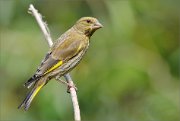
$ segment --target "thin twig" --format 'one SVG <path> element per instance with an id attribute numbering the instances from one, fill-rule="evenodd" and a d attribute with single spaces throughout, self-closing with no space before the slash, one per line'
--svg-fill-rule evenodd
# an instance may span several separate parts
<path id="1" fill-rule="evenodd" d="M 72 101 L 74 109 L 74 119 L 78 121 L 82 120 L 81 119 L 80 114 L 80 110 L 77 97 L 76 93 L 75 88 L 71 88 L 68 90 L 70 90 Z M 68 79 L 68 83 L 71 85 L 75 85 L 74 84 L 71 77 L 69 73 L 64 76 L 67 81 Z"/>
<path id="2" fill-rule="evenodd" d="M 28 11 L 29 9 L 28 13 L 32 14 L 35 18 L 39 26 L 43 33 L 45 38 L 47 41 L 49 46 L 51 47 L 53 44 L 53 42 L 51 38 L 49 30 L 46 23 L 44 22 L 43 22 L 41 14 L 39 13 L 38 12 L 31 3 L 29 7 Z"/>
<path id="3" fill-rule="evenodd" d="M 34 7 L 31 3 L 28 10 L 29 10 L 28 12 L 34 16 L 37 22 L 43 33 L 45 38 L 47 41 L 49 46 L 51 47 L 53 44 L 50 34 L 49 30 L 46 23 L 44 22 L 43 22 L 41 14 L 39 13 L 38 12 Z M 80 111 L 79 107 L 78 100 L 77 96 L 76 91 L 73 87 L 74 86 L 70 87 L 69 91 L 70 91 L 72 101 L 74 112 L 74 120 L 76 121 L 80 121 L 81 119 L 80 115 Z M 69 85 L 74 85 L 74 84 L 69 73 L 65 75 L 64 76 L 66 80 Z"/>

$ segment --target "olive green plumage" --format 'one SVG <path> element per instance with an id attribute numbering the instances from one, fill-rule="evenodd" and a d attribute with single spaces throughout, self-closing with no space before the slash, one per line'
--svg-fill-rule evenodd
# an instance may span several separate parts
<path id="1" fill-rule="evenodd" d="M 33 85 L 33 88 L 18 108 L 20 108 L 24 106 L 24 108 L 26 111 L 29 107 L 32 101 L 35 96 L 44 85 L 51 79 L 57 76 L 61 77 L 62 76 L 72 70 L 80 61 L 87 50 L 89 45 L 89 40 L 93 33 L 98 29 L 102 27 L 102 26 L 96 18 L 90 17 L 84 17 L 80 19 L 79 19 L 73 27 L 72 27 L 62 35 L 57 40 L 50 49 L 41 63 L 36 72 L 25 84 L 26 87 L 29 88 Z"/>

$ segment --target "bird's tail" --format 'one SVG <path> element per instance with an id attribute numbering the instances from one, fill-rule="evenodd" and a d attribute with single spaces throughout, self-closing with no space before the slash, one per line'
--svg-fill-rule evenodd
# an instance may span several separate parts
<path id="1" fill-rule="evenodd" d="M 18 107 L 18 109 L 19 109 L 24 106 L 24 109 L 27 110 L 29 109 L 27 108 L 29 108 L 32 101 L 37 94 L 40 90 L 46 83 L 46 78 L 43 78 L 41 79 L 35 83 L 34 87 L 33 88 L 28 94 L 24 100 Z"/>

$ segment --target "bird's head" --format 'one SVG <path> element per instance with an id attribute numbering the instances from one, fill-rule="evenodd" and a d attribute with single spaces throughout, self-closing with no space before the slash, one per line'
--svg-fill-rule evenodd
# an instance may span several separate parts
<path id="1" fill-rule="evenodd" d="M 83 17 L 79 19 L 74 26 L 75 29 L 80 32 L 88 36 L 92 36 L 93 33 L 98 29 L 102 28 L 103 26 L 96 18 L 90 17 Z"/>

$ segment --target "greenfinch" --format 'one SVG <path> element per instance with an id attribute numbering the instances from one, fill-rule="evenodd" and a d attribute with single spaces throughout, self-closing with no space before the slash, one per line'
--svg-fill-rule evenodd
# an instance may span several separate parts
<path id="1" fill-rule="evenodd" d="M 19 106 L 18 108 L 24 107 L 24 110 L 28 110 L 32 101 L 37 94 L 40 90 L 41 88 L 47 84 L 49 80 L 56 77 L 60 77 L 66 74 L 72 70 L 79 63 L 83 56 L 86 52 L 89 46 L 89 42 L 90 38 L 95 31 L 103 27 L 101 23 L 95 18 L 93 17 L 81 17 L 75 24 L 75 25 L 70 28 L 70 29 L 60 36 L 50 49 L 43 60 L 35 73 L 24 85 L 25 87 L 30 88 L 33 84 L 33 86 L 32 90 L 28 93 L 26 97 L 23 101 Z"/>

